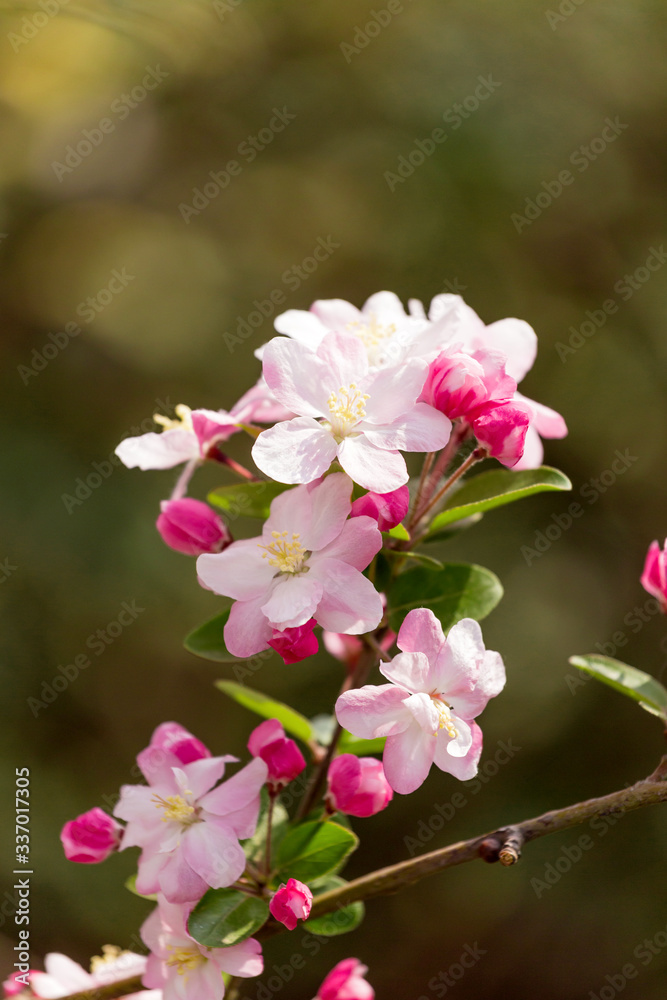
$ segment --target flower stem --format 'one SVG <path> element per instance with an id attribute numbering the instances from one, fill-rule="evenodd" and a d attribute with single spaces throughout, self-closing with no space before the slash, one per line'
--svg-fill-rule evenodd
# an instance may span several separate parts
<path id="1" fill-rule="evenodd" d="M 447 492 L 454 484 L 460 478 L 475 464 L 489 455 L 485 448 L 475 448 L 448 479 L 434 497 L 422 508 L 419 520 L 421 521 L 426 515 L 444 496 Z"/>
<path id="2" fill-rule="evenodd" d="M 267 883 L 271 873 L 271 856 L 272 828 L 273 814 L 276 795 L 269 787 L 268 793 L 269 799 L 267 813 L 267 828 L 265 854 L 264 868 Z"/>

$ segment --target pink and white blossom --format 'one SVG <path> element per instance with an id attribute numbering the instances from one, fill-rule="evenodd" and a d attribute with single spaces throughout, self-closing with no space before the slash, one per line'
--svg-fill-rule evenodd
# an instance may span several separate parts
<path id="1" fill-rule="evenodd" d="M 355 958 L 348 958 L 337 964 L 327 976 L 321 985 L 316 996 L 315 1000 L 373 1000 L 375 992 L 365 978 L 368 968 Z"/>
<path id="2" fill-rule="evenodd" d="M 333 812 L 337 811 L 358 817 L 368 817 L 386 808 L 393 797 L 393 791 L 386 778 L 382 763 L 374 758 L 360 758 L 353 754 L 341 754 L 332 761 L 327 774 L 328 790 L 326 796 L 327 807 Z"/>
<path id="3" fill-rule="evenodd" d="M 157 519 L 156 526 L 164 542 L 171 548 L 186 555 L 197 556 L 205 552 L 219 552 L 232 542 L 231 534 L 221 517 L 213 511 L 209 505 L 193 498 L 185 497 L 161 502 L 161 512 Z"/>
<path id="4" fill-rule="evenodd" d="M 398 296 L 391 292 L 384 291 L 372 295 L 360 309 L 346 301 L 339 299 L 314 301 L 309 310 L 289 310 L 277 317 L 274 324 L 277 331 L 290 337 L 315 351 L 329 332 L 345 333 L 357 337 L 367 353 L 369 366 L 374 369 L 398 365 L 406 356 L 410 346 L 417 336 L 431 325 L 424 319 L 407 314 Z"/>
<path id="5" fill-rule="evenodd" d="M 347 334 L 328 333 L 314 352 L 298 342 L 276 337 L 265 347 L 263 365 L 265 381 L 277 399 L 299 416 L 280 423 L 260 434 L 252 450 L 254 461 L 263 472 L 279 482 L 308 483 L 323 475 L 335 459 L 353 480 L 366 489 L 379 493 L 388 493 L 408 482 L 408 471 L 400 451 L 437 451 L 449 441 L 451 422 L 427 404 L 417 402 L 427 371 L 426 362 L 416 359 L 409 360 L 399 367 L 371 372 L 364 347 L 358 339 Z"/>
<path id="6" fill-rule="evenodd" d="M 122 839 L 123 827 L 99 807 L 94 808 L 74 819 L 69 821 L 63 826 L 60 837 L 67 859 L 74 862 L 85 863 L 100 863 L 118 850 Z"/>
<path id="7" fill-rule="evenodd" d="M 144 956 L 109 945 L 103 947 L 103 955 L 94 957 L 91 961 L 91 972 L 86 972 L 83 967 L 62 953 L 49 953 L 44 957 L 45 972 L 31 970 L 28 977 L 30 990 L 26 995 L 48 1000 L 53 1000 L 86 990 L 95 990 L 132 977 L 142 976 L 146 970 L 147 960 Z M 138 997 L 142 1000 L 160 1000 L 160 992 L 138 991 L 128 996 L 127 1000 Z"/>
<path id="8" fill-rule="evenodd" d="M 289 930 L 294 930 L 299 919 L 307 920 L 312 907 L 313 895 L 308 886 L 291 877 L 286 884 L 281 885 L 272 898 L 269 904 L 269 908 L 272 916 L 283 924 Z"/>
<path id="9" fill-rule="evenodd" d="M 190 907 L 173 904 L 158 895 L 158 905 L 141 927 L 141 938 L 150 950 L 143 985 L 153 989 L 161 989 L 164 1000 L 222 1000 L 225 990 L 222 972 L 235 977 L 248 978 L 259 976 L 263 970 L 261 947 L 257 940 L 249 938 L 233 946 L 222 948 L 209 948 L 201 945 L 191 937 L 187 930 L 187 923 Z"/>
<path id="10" fill-rule="evenodd" d="M 239 423 L 243 421 L 244 413 L 234 415 L 226 412 L 203 409 L 192 410 L 183 403 L 175 407 L 175 418 L 169 418 L 155 413 L 154 420 L 164 428 L 162 432 L 151 432 L 138 436 L 125 438 L 116 449 L 116 453 L 127 468 L 138 467 L 143 470 L 172 468 L 185 462 L 203 462 L 219 442 L 226 440 L 239 429 Z"/>
<path id="11" fill-rule="evenodd" d="M 149 895 L 161 892 L 171 902 L 188 902 L 200 898 L 208 888 L 219 888 L 231 885 L 245 870 L 245 855 L 238 841 L 250 837 L 254 833 L 260 809 L 260 791 L 267 778 L 268 769 L 264 761 L 257 758 L 221 784 L 217 784 L 223 776 L 226 763 L 234 761 L 234 757 L 203 757 L 181 767 L 157 768 L 151 772 L 151 785 L 123 785 L 114 814 L 127 822 L 121 849 L 133 846 L 141 847 L 136 886 L 139 893 Z"/>
<path id="12" fill-rule="evenodd" d="M 647 553 L 641 579 L 641 584 L 646 591 L 657 599 L 663 613 L 667 613 L 667 539 L 662 549 L 656 539 L 651 544 Z"/>
<path id="13" fill-rule="evenodd" d="M 370 685 L 341 694 L 336 704 L 336 715 L 341 725 L 360 738 L 387 737 L 383 758 L 384 770 L 391 787 L 401 794 L 411 793 L 423 783 L 432 764 L 464 781 L 476 775 L 482 742 L 482 732 L 473 720 L 482 712 L 488 701 L 502 690 L 505 682 L 504 664 L 499 654 L 485 649 L 479 624 L 468 617 L 453 625 L 446 639 L 439 621 L 431 610 L 422 608 L 409 611 L 398 634 L 397 643 L 402 652 L 379 668 L 390 683 L 378 686 Z"/>
<path id="14" fill-rule="evenodd" d="M 331 631 L 360 635 L 376 628 L 382 617 L 382 599 L 362 572 L 382 546 L 382 537 L 374 520 L 363 516 L 350 519 L 352 484 L 347 476 L 337 472 L 317 482 L 284 492 L 274 499 L 261 536 L 235 542 L 220 554 L 199 556 L 196 572 L 205 587 L 234 600 L 224 632 L 225 644 L 234 656 L 247 657 L 268 648 L 275 631 L 305 625 L 311 618 Z"/>
<path id="15" fill-rule="evenodd" d="M 253 730 L 247 744 L 250 752 L 254 757 L 261 757 L 268 767 L 268 784 L 274 793 L 284 787 L 297 777 L 306 768 L 306 762 L 294 740 L 287 738 L 282 724 L 276 719 L 267 719 Z"/>

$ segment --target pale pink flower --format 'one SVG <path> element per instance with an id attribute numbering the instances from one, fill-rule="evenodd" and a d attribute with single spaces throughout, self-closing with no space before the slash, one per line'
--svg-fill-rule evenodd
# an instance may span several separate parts
<path id="1" fill-rule="evenodd" d="M 86 990 L 94 990 L 125 979 L 143 975 L 146 969 L 147 961 L 146 957 L 107 944 L 103 949 L 103 956 L 96 956 L 91 961 L 91 973 L 87 972 L 77 963 L 64 954 L 56 953 L 47 954 L 44 961 L 46 972 L 31 971 L 29 975 L 30 995 L 47 1000 L 53 1000 Z M 160 1000 L 160 994 L 147 991 L 140 991 L 129 996 L 143 1000 Z"/>
<path id="2" fill-rule="evenodd" d="M 143 470 L 172 468 L 185 462 L 197 463 L 205 460 L 218 443 L 226 440 L 239 429 L 238 423 L 244 420 L 244 413 L 234 415 L 226 412 L 203 409 L 192 410 L 183 403 L 175 407 L 174 420 L 155 413 L 154 420 L 164 428 L 162 432 L 151 432 L 138 436 L 125 438 L 116 449 L 116 454 L 128 468 L 138 467 Z"/>
<path id="3" fill-rule="evenodd" d="M 383 759 L 385 774 L 392 788 L 402 794 L 411 793 L 423 783 L 432 764 L 464 781 L 476 775 L 483 734 L 473 719 L 482 712 L 488 701 L 502 690 L 506 679 L 503 662 L 498 653 L 485 650 L 479 623 L 466 617 L 454 625 L 446 639 L 439 621 L 431 610 L 422 608 L 409 611 L 398 634 L 397 643 L 402 652 L 389 662 L 380 664 L 380 671 L 391 683 L 377 686 L 369 685 L 341 694 L 336 704 L 336 715 L 341 725 L 360 738 L 387 737 Z"/>
<path id="4" fill-rule="evenodd" d="M 282 724 L 276 719 L 267 719 L 253 730 L 247 744 L 250 753 L 255 757 L 260 757 L 268 766 L 268 783 L 275 792 L 287 785 L 305 769 L 307 763 L 294 741 L 286 737 Z"/>
<path id="5" fill-rule="evenodd" d="M 274 629 L 271 637 L 267 641 L 269 646 L 277 652 L 286 664 L 296 663 L 317 653 L 319 649 L 318 640 L 313 631 L 316 624 L 315 618 L 311 618 L 303 625 L 281 629 Z"/>
<path id="6" fill-rule="evenodd" d="M 74 862 L 85 863 L 98 863 L 103 861 L 119 849 L 123 831 L 123 827 L 99 807 L 94 808 L 74 819 L 69 821 L 63 826 L 60 837 L 67 859 Z"/>
<path id="7" fill-rule="evenodd" d="M 358 817 L 368 817 L 386 808 L 393 796 L 393 791 L 385 776 L 382 763 L 374 758 L 360 758 L 353 754 L 341 754 L 332 761 L 327 774 L 328 787 L 326 802 L 332 812 L 338 811 Z"/>
<path id="8" fill-rule="evenodd" d="M 383 494 L 368 492 L 354 501 L 353 500 L 350 517 L 365 515 L 372 517 L 377 521 L 379 530 L 383 532 L 390 530 L 401 522 L 408 512 L 410 498 L 408 485 L 404 485 L 389 493 Z"/>
<path id="9" fill-rule="evenodd" d="M 260 434 L 252 450 L 254 461 L 263 472 L 279 482 L 308 483 L 323 475 L 335 459 L 354 481 L 366 489 L 379 493 L 389 493 L 407 482 L 409 473 L 400 451 L 437 451 L 448 442 L 452 423 L 427 404 L 417 402 L 427 371 L 426 363 L 418 359 L 407 360 L 401 367 L 371 372 L 362 342 L 348 334 L 328 333 L 314 352 L 299 343 L 283 338 L 275 338 L 266 346 L 263 363 L 266 382 L 278 400 L 300 416 L 280 423 Z"/>
<path id="10" fill-rule="evenodd" d="M 307 920 L 312 907 L 313 895 L 308 886 L 291 877 L 286 884 L 282 884 L 270 901 L 269 908 L 272 916 L 283 924 L 289 930 L 295 930 L 298 919 Z"/>
<path id="11" fill-rule="evenodd" d="M 187 921 L 190 907 L 176 905 L 159 896 L 158 905 L 141 927 L 141 938 L 150 950 L 143 982 L 147 987 L 162 989 L 163 1000 L 222 1000 L 225 992 L 223 972 L 235 977 L 249 978 L 261 975 L 263 968 L 261 946 L 257 940 L 249 938 L 233 946 L 222 948 L 208 948 L 195 941 L 187 931 Z"/>
<path id="12" fill-rule="evenodd" d="M 223 775 L 225 764 L 236 759 L 228 756 L 201 758 L 181 767 L 165 768 L 153 772 L 150 786 L 123 786 L 114 814 L 127 821 L 121 849 L 133 846 L 142 847 L 136 884 L 138 892 L 147 896 L 161 891 L 171 902 L 187 902 L 200 898 L 209 887 L 218 888 L 231 885 L 245 870 L 245 855 L 238 841 L 250 837 L 254 833 L 260 809 L 260 791 L 267 778 L 267 765 L 258 757 L 222 784 L 215 786 Z"/>
<path id="13" fill-rule="evenodd" d="M 347 476 L 337 472 L 317 482 L 284 492 L 272 501 L 270 515 L 264 526 L 262 536 L 235 542 L 220 554 L 200 556 L 197 562 L 198 576 L 205 586 L 217 593 L 235 599 L 224 632 L 226 646 L 234 656 L 247 657 L 267 648 L 275 631 L 305 625 L 312 617 L 325 628 L 338 632 L 361 634 L 377 628 L 382 616 L 381 598 L 362 572 L 382 546 L 382 538 L 375 521 L 367 517 L 349 519 L 351 483 Z"/>
<path id="14" fill-rule="evenodd" d="M 657 540 L 652 542 L 647 553 L 641 579 L 641 584 L 647 592 L 657 599 L 663 612 L 667 614 L 667 539 L 662 549 L 661 549 Z"/>
<path id="15" fill-rule="evenodd" d="M 416 336 L 426 330 L 430 324 L 423 318 L 418 318 L 407 314 L 399 298 L 392 292 L 384 291 L 372 295 L 360 309 L 346 301 L 339 299 L 314 301 L 309 310 L 289 310 L 277 317 L 274 324 L 278 332 L 289 336 L 315 352 L 329 332 L 347 333 L 358 338 L 366 352 L 371 369 L 398 365 L 405 357 Z"/>
<path id="16" fill-rule="evenodd" d="M 368 968 L 361 963 L 355 958 L 348 958 L 337 964 L 326 977 L 319 989 L 315 1000 L 373 1000 L 375 992 L 365 978 Z"/>
<path id="17" fill-rule="evenodd" d="M 156 526 L 164 542 L 173 549 L 186 555 L 197 556 L 205 552 L 219 552 L 232 542 L 231 535 L 224 521 L 204 502 L 191 498 L 185 497 L 161 502 L 161 512 L 157 519 Z"/>

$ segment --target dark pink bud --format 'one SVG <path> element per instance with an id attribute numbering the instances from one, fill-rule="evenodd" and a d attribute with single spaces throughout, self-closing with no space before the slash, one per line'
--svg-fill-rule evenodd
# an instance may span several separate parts
<path id="1" fill-rule="evenodd" d="M 319 648 L 318 641 L 313 631 L 317 621 L 313 617 L 302 626 L 290 627 L 283 630 L 274 629 L 272 637 L 268 641 L 268 645 L 278 653 L 286 664 L 291 664 L 302 660 L 317 653 Z"/>
<path id="2" fill-rule="evenodd" d="M 157 520 L 156 525 L 165 543 L 173 549 L 187 555 L 196 556 L 206 553 L 219 553 L 232 542 L 231 535 L 222 519 L 206 504 L 198 500 L 190 498 L 180 499 L 161 502 L 161 513 Z"/>
<path id="3" fill-rule="evenodd" d="M 124 828 L 101 809 L 96 807 L 72 820 L 67 822 L 62 829 L 60 836 L 67 860 L 83 863 L 98 863 L 103 861 L 119 848 Z"/>
<path id="4" fill-rule="evenodd" d="M 166 722 L 158 725 L 151 738 L 150 747 L 165 751 L 174 755 L 181 764 L 188 764 L 201 758 L 210 757 L 211 753 L 203 743 L 181 725 L 175 722 Z"/>
<path id="5" fill-rule="evenodd" d="M 420 399 L 438 409 L 451 419 L 468 418 L 480 407 L 492 401 L 497 402 L 510 400 L 517 388 L 516 381 L 505 373 L 505 356 L 497 352 L 481 350 L 470 354 L 451 350 L 442 352 L 430 365 L 428 375 Z"/>
<path id="6" fill-rule="evenodd" d="M 473 431 L 480 445 L 486 448 L 490 456 L 496 458 L 503 464 L 510 468 L 516 464 L 523 455 L 526 435 L 530 420 L 529 414 L 520 406 L 513 403 L 504 403 L 498 404 L 490 403 L 478 410 L 470 422 Z"/>
<path id="7" fill-rule="evenodd" d="M 306 920 L 310 913 L 313 899 L 313 895 L 308 886 L 291 877 L 286 884 L 281 885 L 270 901 L 269 908 L 273 917 L 285 925 L 289 931 L 296 928 L 298 919 Z"/>
<path id="8" fill-rule="evenodd" d="M 364 977 L 368 969 L 355 958 L 348 958 L 337 964 L 327 976 L 318 991 L 316 1000 L 373 1000 L 375 993 L 373 989 Z"/>
<path id="9" fill-rule="evenodd" d="M 641 586 L 659 601 L 663 613 L 667 613 L 667 540 L 661 551 L 658 541 L 653 541 L 648 550 L 641 579 Z"/>
<path id="10" fill-rule="evenodd" d="M 328 772 L 328 784 L 327 803 L 332 810 L 359 817 L 371 816 L 387 807 L 393 796 L 393 791 L 385 776 L 382 763 L 374 758 L 360 758 L 352 754 L 343 754 L 333 759 Z"/>
<path id="11" fill-rule="evenodd" d="M 404 485 L 389 493 L 383 494 L 369 492 L 352 503 L 350 517 L 355 517 L 364 515 L 369 516 L 376 520 L 380 531 L 387 531 L 399 524 L 407 514 L 410 499 L 408 486 Z"/>
<path id="12" fill-rule="evenodd" d="M 27 973 L 17 971 L 12 973 L 2 984 L 4 998 L 22 995 L 26 996 L 33 996 L 29 986 L 25 985 L 26 980 L 30 984 L 30 977 L 35 970 L 29 969 Z M 18 982 L 18 977 L 22 978 Z"/>
<path id="13" fill-rule="evenodd" d="M 268 765 L 268 783 L 276 790 L 285 786 L 301 773 L 306 768 L 306 762 L 294 741 L 285 737 L 284 729 L 277 719 L 269 719 L 262 723 L 252 732 L 248 742 L 248 748 L 253 757 L 260 757 Z"/>

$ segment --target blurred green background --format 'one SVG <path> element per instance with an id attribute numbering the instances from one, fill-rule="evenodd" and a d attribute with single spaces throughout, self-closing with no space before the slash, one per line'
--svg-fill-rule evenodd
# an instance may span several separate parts
<path id="1" fill-rule="evenodd" d="M 168 405 L 230 407 L 260 373 L 252 351 L 272 336 L 271 314 L 231 351 L 229 335 L 277 290 L 285 295 L 281 308 L 307 308 L 315 298 L 343 297 L 357 304 L 383 288 L 428 301 L 436 292 L 459 291 L 487 322 L 511 315 L 527 319 L 540 335 L 539 359 L 521 389 L 565 414 L 571 435 L 547 446 L 546 459 L 573 478 L 574 495 L 547 494 L 498 511 L 440 552 L 488 565 L 502 577 L 506 598 L 482 626 L 486 643 L 506 658 L 509 687 L 484 713 L 486 779 L 476 793 L 435 769 L 420 791 L 356 826 L 365 841 L 347 869 L 350 875 L 406 858 L 419 835 L 425 850 L 634 782 L 652 771 L 665 744 L 657 721 L 595 682 L 580 684 L 566 657 L 600 647 L 666 680 L 667 629 L 638 583 L 647 545 L 667 533 L 664 466 L 667 422 L 665 312 L 667 269 L 662 262 L 665 210 L 666 8 L 656 0 L 531 2 L 524 0 L 304 3 L 251 0 L 0 3 L 0 232 L 3 372 L 2 621 L 2 812 L 11 818 L 15 766 L 32 769 L 32 943 L 34 960 L 55 949 L 86 963 L 108 940 L 127 947 L 149 907 L 121 887 L 136 858 L 132 850 L 96 868 L 69 864 L 57 838 L 65 820 L 95 805 L 109 808 L 156 724 L 168 718 L 182 722 L 219 753 L 242 753 L 254 718 L 213 691 L 212 680 L 234 672 L 196 659 L 181 648 L 183 634 L 216 612 L 216 598 L 198 587 L 192 561 L 164 548 L 152 524 L 176 474 L 130 471 L 107 462 L 117 442 Z M 466 865 L 368 906 L 365 925 L 353 936 L 306 947 L 300 930 L 266 944 L 267 973 L 302 952 L 306 968 L 273 995 L 308 999 L 333 963 L 351 954 L 367 962 L 378 997 L 429 1000 L 449 992 L 465 998 L 608 997 L 624 963 L 638 969 L 623 995 L 648 1000 L 664 997 L 667 815 L 654 808 L 625 817 L 613 828 L 573 830 L 529 846 L 518 868 Z M 324 656 L 288 668 L 273 657 L 257 673 L 253 684 L 314 714 L 329 710 L 340 683 L 340 667 Z M 28 702 L 81 652 L 92 664 L 36 717 Z M 132 600 L 143 611 L 99 656 L 86 643 Z M 535 884 L 585 832 L 594 844 L 548 891 Z M 10 893 L 1 898 L 0 958 L 10 969 L 15 936 Z M 455 986 L 437 977 L 456 965 L 467 944 L 485 953 Z M 231 479 L 208 468 L 195 481 L 195 496 Z M 301 269 L 320 239 L 335 246 L 327 261 Z M 585 513 L 564 531 L 555 520 L 576 499 Z M 520 748 L 507 764 L 493 767 L 499 740 Z M 539 557 L 524 551 L 550 526 L 551 543 Z M 8 829 L 3 868 L 13 866 L 12 829 Z M 247 459 L 249 447 L 237 436 L 229 453 Z M 629 456 L 621 475 L 611 471 L 618 451 Z M 464 808 L 446 808 L 457 790 L 467 798 Z M 249 981 L 243 995 L 255 1000 L 258 982 Z M 428 145 L 435 128 L 447 138 Z"/>

